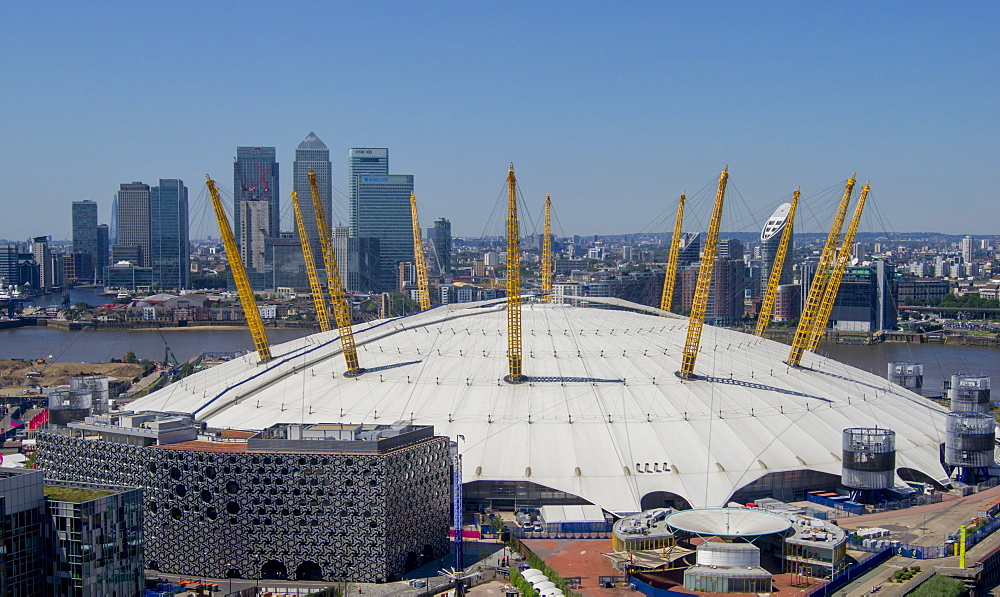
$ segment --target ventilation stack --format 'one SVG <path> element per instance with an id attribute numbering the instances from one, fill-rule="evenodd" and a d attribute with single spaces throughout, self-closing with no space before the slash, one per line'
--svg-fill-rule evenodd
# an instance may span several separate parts
<path id="1" fill-rule="evenodd" d="M 923 386 L 923 363 L 897 361 L 888 363 L 888 380 L 893 383 L 921 395 Z"/>
<path id="2" fill-rule="evenodd" d="M 994 464 L 995 430 L 996 420 L 992 414 L 977 412 L 952 412 L 947 415 L 945 450 L 945 464 L 950 469 L 952 477 L 961 483 L 972 484 L 989 478 L 989 467 Z"/>
<path id="3" fill-rule="evenodd" d="M 889 489 L 894 486 L 895 468 L 895 431 L 883 428 L 848 428 L 843 430 L 842 459 L 842 484 L 851 491 L 851 500 L 857 502 L 867 498 L 879 503 L 887 500 Z"/>
<path id="4" fill-rule="evenodd" d="M 988 413 L 991 409 L 990 387 L 991 377 L 984 375 L 957 374 L 951 376 L 951 382 L 949 392 L 949 396 L 951 400 L 951 411 L 956 412 L 965 412 Z"/>

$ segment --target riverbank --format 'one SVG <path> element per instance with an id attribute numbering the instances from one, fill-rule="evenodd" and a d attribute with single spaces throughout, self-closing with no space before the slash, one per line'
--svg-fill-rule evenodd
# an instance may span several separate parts
<path id="1" fill-rule="evenodd" d="M 34 324 L 25 324 L 43 326 L 57 330 L 68 331 L 80 331 L 86 329 L 94 331 L 135 331 L 158 330 L 162 331 L 175 330 L 199 330 L 222 329 L 245 330 L 249 329 L 245 322 L 198 322 L 193 325 L 187 321 L 142 321 L 130 322 L 74 321 L 38 318 Z M 318 323 L 310 321 L 279 321 L 275 322 L 265 322 L 264 327 L 268 329 L 297 329 L 318 331 Z"/>
<path id="2" fill-rule="evenodd" d="M 824 337 L 824 342 L 835 344 L 856 345 L 872 345 L 884 343 L 921 344 L 935 344 L 959 346 L 976 346 L 1000 348 L 1000 335 L 993 334 L 983 335 L 943 330 L 928 332 L 882 331 L 870 333 L 866 332 L 847 332 L 828 330 Z M 790 345 L 797 331 L 793 329 L 768 329 L 764 337 Z"/>

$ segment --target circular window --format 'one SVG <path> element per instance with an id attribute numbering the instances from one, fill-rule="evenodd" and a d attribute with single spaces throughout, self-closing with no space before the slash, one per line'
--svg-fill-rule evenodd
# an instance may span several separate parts
<path id="1" fill-rule="evenodd" d="M 186 487 L 180 484 L 175 486 L 175 491 L 174 489 L 175 494 L 179 497 L 184 497 L 186 494 Z"/>
<path id="2" fill-rule="evenodd" d="M 150 462 L 147 467 L 150 473 L 155 474 L 157 471 L 157 467 L 156 463 L 152 462 Z"/>
<path id="3" fill-rule="evenodd" d="M 210 520 L 214 520 L 216 519 L 218 515 L 218 511 L 213 507 L 209 507 L 206 511 L 206 515 Z"/>
<path id="4" fill-rule="evenodd" d="M 150 502 L 149 503 L 149 507 L 150 511 L 154 514 L 158 512 L 158 505 L 156 502 L 152 501 Z"/>
<path id="5" fill-rule="evenodd" d="M 180 509 L 175 507 L 171 509 L 170 516 L 175 520 L 180 520 L 182 513 Z"/>
<path id="6" fill-rule="evenodd" d="M 231 501 L 227 503 L 226 509 L 228 513 L 233 515 L 237 514 L 240 510 L 239 504 L 235 501 Z"/>
<path id="7" fill-rule="evenodd" d="M 170 471 L 170 475 L 172 479 L 176 480 L 180 480 L 181 476 L 181 470 L 176 467 L 171 467 Z"/>
<path id="8" fill-rule="evenodd" d="M 202 501 L 207 503 L 211 501 L 212 499 L 212 495 L 210 491 L 208 490 L 203 490 L 202 489 L 201 496 Z"/>
<path id="9" fill-rule="evenodd" d="M 239 493 L 240 487 L 238 483 L 234 481 L 229 481 L 226 486 L 226 492 L 231 495 L 235 495 Z"/>
<path id="10" fill-rule="evenodd" d="M 216 467 L 212 466 L 208 466 L 205 470 L 205 475 L 210 479 L 215 479 L 217 475 L 217 471 Z"/>

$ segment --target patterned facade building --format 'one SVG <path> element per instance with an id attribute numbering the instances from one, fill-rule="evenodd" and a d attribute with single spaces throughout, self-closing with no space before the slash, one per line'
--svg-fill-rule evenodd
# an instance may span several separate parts
<path id="1" fill-rule="evenodd" d="M 209 432 L 190 418 L 152 414 L 89 417 L 85 423 L 71 424 L 76 436 L 41 433 L 38 438 L 37 460 L 48 476 L 83 481 L 106 481 L 145 488 L 145 531 L 147 567 L 169 573 L 221 577 L 378 582 L 397 578 L 404 572 L 447 553 L 451 494 L 449 441 L 426 426 L 348 425 L 276 425 L 261 432 Z"/>

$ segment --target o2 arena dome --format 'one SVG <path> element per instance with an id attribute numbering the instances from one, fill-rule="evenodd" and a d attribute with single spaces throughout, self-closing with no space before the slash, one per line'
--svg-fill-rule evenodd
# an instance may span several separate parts
<path id="1" fill-rule="evenodd" d="M 133 411 L 189 412 L 212 427 L 257 430 L 279 423 L 411 423 L 434 426 L 436 433 L 457 440 L 462 455 L 466 499 L 516 500 L 518 492 L 533 491 L 544 502 L 589 502 L 615 514 L 666 505 L 705 507 L 837 485 L 841 471 L 842 430 L 849 427 L 884 427 L 896 431 L 896 470 L 910 479 L 946 480 L 939 453 L 945 434 L 946 410 L 887 380 L 809 352 L 798 369 L 787 367 L 788 345 L 727 329 L 705 326 L 693 381 L 678 378 L 688 319 L 617 299 L 593 299 L 613 303 L 617 310 L 527 302 L 522 309 L 525 383 L 506 384 L 507 312 L 503 300 L 444 305 L 406 317 L 354 326 L 362 376 L 348 378 L 337 331 L 323 332 L 272 347 L 273 360 L 261 365 L 255 352 L 191 376 L 130 404 Z"/>

